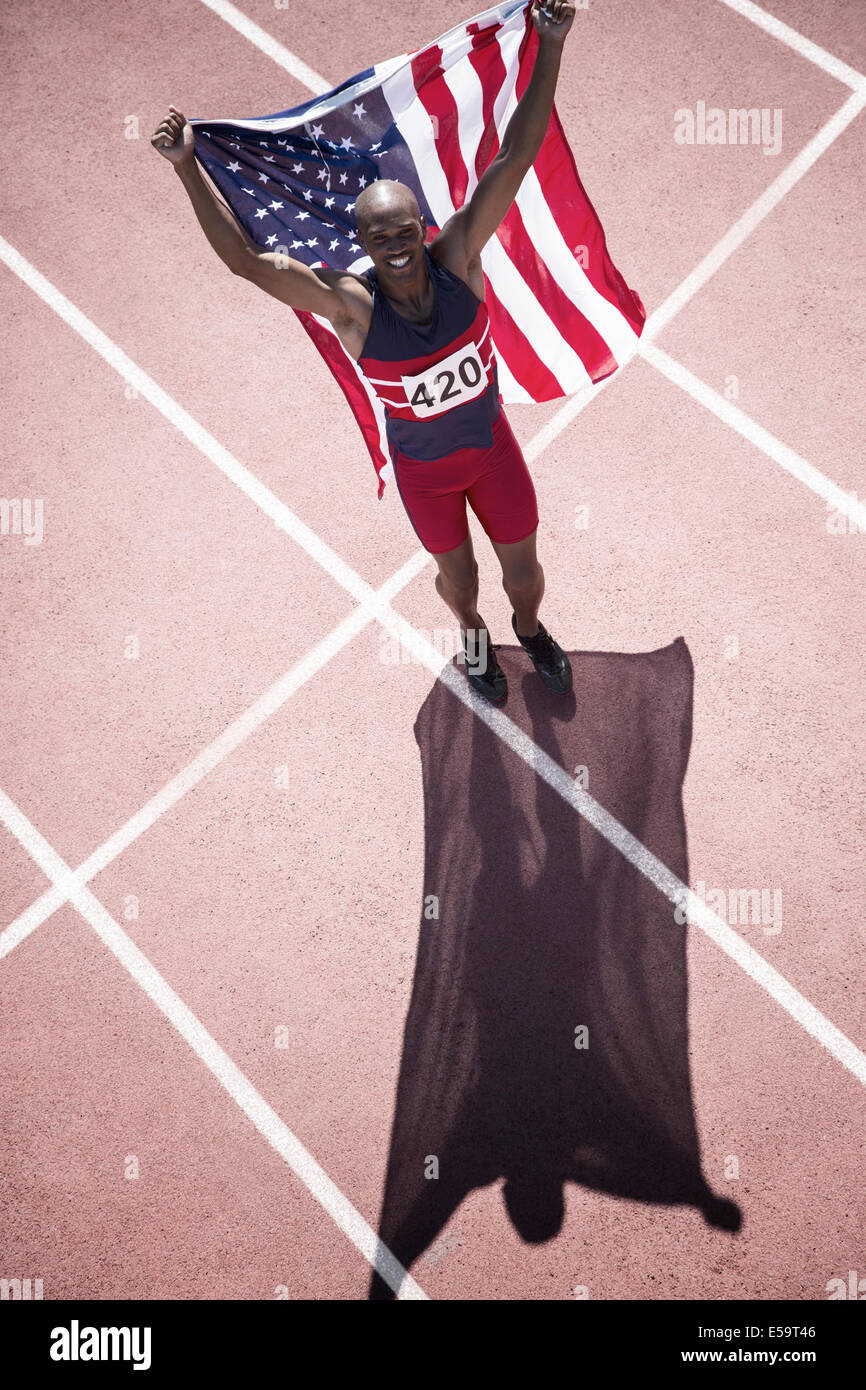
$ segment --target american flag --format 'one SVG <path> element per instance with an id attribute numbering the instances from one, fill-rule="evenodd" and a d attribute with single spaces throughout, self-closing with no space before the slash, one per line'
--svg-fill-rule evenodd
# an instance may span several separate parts
<path id="1" fill-rule="evenodd" d="M 514 108 L 530 80 L 538 42 L 526 0 L 505 0 L 424 48 L 367 68 L 324 95 L 276 115 L 245 120 L 192 118 L 196 156 L 253 242 L 307 263 L 361 273 L 372 264 L 359 245 L 353 213 L 357 194 L 377 178 L 397 179 L 413 189 L 432 237 L 469 197 L 495 153 Z M 541 402 L 571 395 L 610 374 L 633 355 L 646 316 L 641 300 L 626 284 L 608 255 L 603 228 L 582 185 L 555 108 L 543 145 L 502 225 L 481 254 L 502 402 Z M 294 311 L 339 383 L 360 426 L 377 473 L 379 498 L 392 471 L 381 403 L 327 321 L 309 313 Z"/>

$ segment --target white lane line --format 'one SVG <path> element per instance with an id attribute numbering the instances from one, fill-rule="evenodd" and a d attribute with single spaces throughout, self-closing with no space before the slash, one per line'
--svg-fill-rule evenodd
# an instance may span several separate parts
<path id="1" fill-rule="evenodd" d="M 333 85 L 310 67 L 227 0 L 201 0 L 206 6 L 251 42 L 316 95 L 321 95 L 330 90 Z M 295 11 L 301 16 L 298 22 L 303 23 L 303 11 Z"/>
<path id="2" fill-rule="evenodd" d="M 707 254 L 689 275 L 648 318 L 640 341 L 654 339 L 695 295 L 814 164 L 817 160 L 856 117 L 866 104 L 866 90 L 851 95 L 790 163 Z"/>
<path id="3" fill-rule="evenodd" d="M 720 0 L 723 4 L 762 29 L 776 39 L 782 42 L 838 80 L 855 90 L 866 91 L 866 77 L 750 0 Z"/>
<path id="4" fill-rule="evenodd" d="M 70 301 L 8 242 L 0 235 L 0 259 L 120 375 L 154 406 L 157 410 L 305 551 L 340 585 L 362 604 L 376 600 L 373 589 L 249 470 L 244 466 L 79 309 Z"/>
<path id="5" fill-rule="evenodd" d="M 374 613 L 359 606 L 290 668 L 288 672 L 265 692 L 98 848 L 63 883 L 59 879 L 0 933 L 0 959 L 7 955 L 67 900 L 115 859 L 248 738 L 302 686 L 347 645 L 374 617 Z M 35 831 L 21 815 L 12 831 L 44 871 L 44 842 L 30 843 L 27 836 Z"/>
<path id="6" fill-rule="evenodd" d="M 297 691 L 349 643 L 376 616 L 372 607 L 358 607 L 309 651 L 292 668 L 249 707 L 71 873 L 68 883 L 57 881 L 0 933 L 0 959 L 6 956 L 70 898 L 75 889 L 91 881 L 248 738 Z M 376 592 L 376 598 L 388 604 L 425 567 L 431 557 L 425 550 L 416 551 Z M 12 832 L 42 868 L 42 855 L 51 848 L 42 840 L 30 842 L 29 836 L 36 833 L 24 816 L 19 813 Z"/>
<path id="7" fill-rule="evenodd" d="M 534 462 L 576 417 L 584 409 L 626 368 L 627 362 L 613 374 L 594 384 L 586 390 L 568 399 L 557 410 L 545 426 L 538 431 L 523 449 L 524 455 L 528 464 Z"/>
<path id="8" fill-rule="evenodd" d="M 729 401 L 698 378 L 680 363 L 651 343 L 646 343 L 638 350 L 645 359 L 670 380 L 793 476 L 840 512 L 850 517 L 866 532 L 866 504 L 844 490 Z"/>
<path id="9" fill-rule="evenodd" d="M 69 894 L 70 901 L 132 978 L 139 985 L 267 1141 L 284 1160 L 344 1234 L 401 1299 L 428 1299 L 421 1289 L 311 1155 L 162 976 L 87 887 L 76 886 Z M 27 848 L 45 874 L 66 892 L 72 879 L 72 871 L 4 792 L 0 791 L 0 820 Z"/>

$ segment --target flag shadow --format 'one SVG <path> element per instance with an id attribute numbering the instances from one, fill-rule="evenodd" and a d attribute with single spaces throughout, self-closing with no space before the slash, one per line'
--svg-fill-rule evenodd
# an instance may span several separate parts
<path id="1" fill-rule="evenodd" d="M 566 1181 L 647 1203 L 693 1204 L 714 1227 L 739 1229 L 740 1208 L 712 1192 L 702 1173 L 688 1062 L 686 926 L 676 922 L 673 904 L 438 680 L 419 711 L 414 730 L 421 754 L 425 805 L 425 865 L 416 971 L 406 1024 L 379 1230 L 381 1240 L 407 1269 L 427 1250 L 470 1190 L 504 1179 L 503 1198 L 512 1224 L 526 1242 L 547 1242 L 562 1228 Z M 508 714 L 565 772 L 585 779 L 590 794 L 685 883 L 689 883 L 682 789 L 691 742 L 693 669 L 686 643 L 681 639 L 649 654 L 571 653 L 575 691 L 565 698 L 547 692 L 519 648 L 497 648 L 509 681 Z M 395 1296 L 375 1272 L 368 1295 L 375 1299 Z"/>

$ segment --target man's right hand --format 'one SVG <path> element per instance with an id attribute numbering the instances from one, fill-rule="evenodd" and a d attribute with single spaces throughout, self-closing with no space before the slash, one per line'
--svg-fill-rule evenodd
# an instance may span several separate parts
<path id="1" fill-rule="evenodd" d="M 158 126 L 151 139 L 151 144 L 167 159 L 177 167 L 194 160 L 194 133 L 192 127 L 183 115 L 170 105 L 168 115 Z"/>

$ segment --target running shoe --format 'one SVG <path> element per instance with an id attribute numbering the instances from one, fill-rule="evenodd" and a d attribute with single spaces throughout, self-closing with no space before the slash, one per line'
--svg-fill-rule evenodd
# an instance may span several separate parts
<path id="1" fill-rule="evenodd" d="M 538 633 L 532 637 L 521 636 L 517 630 L 516 614 L 512 613 L 512 627 L 521 645 L 528 654 L 544 684 L 552 691 L 559 693 L 568 693 L 572 688 L 573 680 L 570 662 L 566 654 L 539 620 Z"/>
<path id="2" fill-rule="evenodd" d="M 481 632 L 480 641 L 468 644 L 465 632 L 461 629 L 461 637 L 466 664 L 467 677 L 471 686 L 481 695 L 493 704 L 502 704 L 507 696 L 507 679 L 498 661 L 495 648 L 488 631 L 485 627 Z"/>

